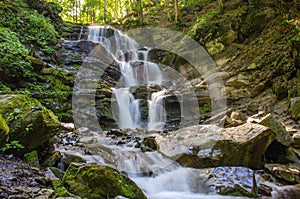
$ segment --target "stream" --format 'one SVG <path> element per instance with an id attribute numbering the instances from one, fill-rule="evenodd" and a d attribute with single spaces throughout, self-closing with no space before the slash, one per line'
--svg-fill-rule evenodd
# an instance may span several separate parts
<path id="1" fill-rule="evenodd" d="M 144 46 L 141 46 L 134 40 L 117 30 L 112 31 L 112 29 L 100 26 L 93 26 L 89 28 L 88 40 L 98 43 L 105 49 L 109 57 L 112 57 L 112 61 L 117 64 L 121 73 L 121 77 L 115 88 L 111 88 L 114 94 L 112 97 L 116 100 L 115 114 L 118 125 L 120 129 L 131 129 L 136 132 L 139 129 L 157 131 L 164 130 L 166 121 L 166 111 L 164 105 L 165 96 L 173 85 L 166 88 L 165 83 L 172 84 L 165 76 L 163 72 L 157 64 L 148 60 L 148 53 L 150 49 Z M 183 199 L 222 198 L 233 198 L 232 196 L 210 195 L 206 187 L 199 181 L 196 169 L 181 167 L 176 161 L 166 157 L 158 152 L 143 152 L 138 148 L 134 148 L 131 144 L 119 146 L 107 139 L 103 133 L 95 132 L 86 132 L 82 130 L 81 138 L 88 140 L 86 146 L 93 155 L 89 156 L 80 155 L 89 162 L 98 161 L 112 166 L 125 173 L 144 191 L 148 198 L 153 199 Z M 159 88 L 146 96 L 147 103 L 143 105 L 148 112 L 148 118 L 142 117 L 142 108 L 141 99 L 136 99 L 133 92 L 140 86 L 153 87 Z M 90 144 L 90 140 L 98 140 L 98 143 Z M 102 158 L 103 154 L 109 158 L 109 162 L 104 158 Z M 63 154 L 65 151 L 60 150 Z"/>

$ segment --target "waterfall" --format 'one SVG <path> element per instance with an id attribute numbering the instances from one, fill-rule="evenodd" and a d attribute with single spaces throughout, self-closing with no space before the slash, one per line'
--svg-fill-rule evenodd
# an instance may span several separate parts
<path id="1" fill-rule="evenodd" d="M 141 118 L 141 113 L 139 99 L 135 99 L 134 95 L 130 92 L 130 88 L 134 86 L 151 85 L 156 85 L 161 86 L 164 80 L 163 74 L 158 65 L 152 62 L 148 61 L 148 53 L 150 49 L 144 48 L 146 47 L 141 48 L 136 41 L 128 37 L 119 31 L 110 29 L 103 26 L 91 26 L 89 30 L 88 40 L 98 42 L 104 46 L 109 53 L 113 56 L 119 67 L 121 74 L 121 85 L 117 88 L 113 88 L 113 94 L 115 95 L 118 107 L 118 124 L 120 128 L 142 128 L 142 123 L 146 123 Z M 163 129 L 166 121 L 166 113 L 164 109 L 164 95 L 166 91 L 162 90 L 151 94 L 148 105 L 149 110 L 147 127 L 152 130 L 159 130 Z"/>
<path id="2" fill-rule="evenodd" d="M 166 121 L 166 112 L 164 106 L 164 101 L 166 90 L 161 90 L 163 91 L 156 92 L 151 95 L 151 100 L 148 101 L 149 107 L 149 118 L 148 129 L 151 130 L 159 129 L 163 129 L 164 125 Z"/>

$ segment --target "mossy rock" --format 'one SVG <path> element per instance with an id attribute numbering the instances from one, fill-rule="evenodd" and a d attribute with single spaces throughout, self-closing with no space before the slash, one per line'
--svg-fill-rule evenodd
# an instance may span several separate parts
<path id="1" fill-rule="evenodd" d="M 33 67 L 35 71 L 41 71 L 45 66 L 45 64 L 42 59 L 33 57 L 31 56 L 27 56 L 26 59 L 30 62 Z"/>
<path id="2" fill-rule="evenodd" d="M 1 147 L 7 142 L 9 133 L 9 128 L 6 122 L 1 113 L 0 114 L 0 147 Z"/>
<path id="3" fill-rule="evenodd" d="M 37 100 L 24 95 L 6 95 L 0 95 L 0 113 L 3 114 L 4 118 L 6 121 L 10 130 L 9 133 L 9 141 L 18 140 L 25 148 L 18 151 L 9 151 L 13 153 L 20 155 L 29 152 L 48 141 L 59 129 L 61 125 L 56 116 L 50 111 L 43 106 Z"/>
<path id="4" fill-rule="evenodd" d="M 112 198 L 118 195 L 121 195 L 133 199 L 145 199 L 146 197 L 143 192 L 139 189 L 135 183 L 126 176 L 111 167 L 100 165 L 96 163 L 81 164 L 77 163 L 72 163 L 68 168 L 64 176 L 62 181 L 64 186 L 72 193 L 81 197 L 86 197 L 91 199 L 102 198 Z"/>
<path id="5" fill-rule="evenodd" d="M 294 97 L 296 98 L 292 98 L 290 101 L 290 106 L 289 110 L 291 115 L 293 119 L 298 120 L 300 120 L 300 97 Z"/>

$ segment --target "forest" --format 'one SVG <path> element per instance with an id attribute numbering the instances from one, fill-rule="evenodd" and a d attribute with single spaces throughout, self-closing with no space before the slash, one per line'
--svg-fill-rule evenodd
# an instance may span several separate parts
<path id="1" fill-rule="evenodd" d="M 221 198 L 300 199 L 300 0 L 0 0 L 0 198 L 26 198 L 49 199 L 56 198 L 85 199 L 200 199 Z"/>

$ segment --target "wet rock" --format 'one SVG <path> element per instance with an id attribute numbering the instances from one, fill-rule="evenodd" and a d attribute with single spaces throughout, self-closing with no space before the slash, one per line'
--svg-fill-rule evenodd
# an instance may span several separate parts
<path id="1" fill-rule="evenodd" d="M 257 197 L 258 189 L 257 191 L 256 181 L 254 176 L 254 172 L 251 169 L 242 167 L 217 167 L 212 170 L 209 175 L 205 183 L 208 186 L 211 193 L 215 193 L 225 195 L 243 196 L 252 197 Z"/>
<path id="2" fill-rule="evenodd" d="M 9 129 L 9 128 L 6 122 L 1 113 L 0 114 L 0 147 L 1 147 L 8 141 Z"/>
<path id="3" fill-rule="evenodd" d="M 56 116 L 50 111 L 41 105 L 41 103 L 35 99 L 22 95 L 0 95 L 0 111 L 5 119 L 10 129 L 9 136 L 9 141 L 18 140 L 24 147 L 23 149 L 15 150 L 11 150 L 10 152 L 21 154 L 31 151 L 37 147 L 40 146 L 49 140 L 58 130 L 61 126 Z"/>
<path id="4" fill-rule="evenodd" d="M 248 123 L 236 127 L 221 129 L 213 125 L 201 126 L 194 126 L 181 129 L 177 131 L 173 132 L 166 136 L 156 136 L 156 141 L 159 146 L 159 151 L 166 155 L 175 159 L 183 166 L 199 168 L 222 166 L 243 166 L 251 168 L 258 168 L 261 164 L 261 158 L 268 147 L 275 139 L 275 133 L 270 129 L 261 125 Z"/>
<path id="5" fill-rule="evenodd" d="M 110 167 L 101 165 L 95 163 L 81 164 L 72 163 L 67 170 L 63 178 L 63 183 L 66 188 L 71 192 L 82 197 L 95 198 L 99 198 L 114 197 L 118 195 L 122 195 L 129 198 L 136 199 L 141 199 L 146 198 L 142 191 L 138 188 L 136 184 L 127 177 L 120 173 L 116 170 Z"/>
<path id="6" fill-rule="evenodd" d="M 265 167 L 268 171 L 278 179 L 282 180 L 289 183 L 290 184 L 299 184 L 300 182 L 300 166 L 296 164 L 283 165 L 279 164 L 266 164 Z"/>

